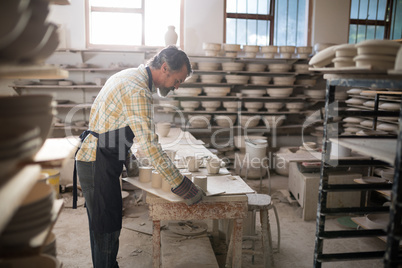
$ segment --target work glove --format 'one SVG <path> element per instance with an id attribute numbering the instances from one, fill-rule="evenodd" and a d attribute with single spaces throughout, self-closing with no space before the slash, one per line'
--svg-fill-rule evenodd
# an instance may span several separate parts
<path id="1" fill-rule="evenodd" d="M 179 196 L 183 198 L 185 203 L 190 206 L 191 205 L 199 203 L 202 199 L 204 195 L 205 195 L 203 191 L 200 187 L 196 185 L 190 180 L 185 176 L 184 176 L 183 180 L 180 184 L 180 185 L 173 189 L 172 187 L 171 191 L 174 193 Z"/>

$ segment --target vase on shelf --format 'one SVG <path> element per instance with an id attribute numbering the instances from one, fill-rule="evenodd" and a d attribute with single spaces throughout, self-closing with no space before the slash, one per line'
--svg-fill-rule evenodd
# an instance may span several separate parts
<path id="1" fill-rule="evenodd" d="M 169 28 L 165 34 L 165 45 L 167 46 L 172 45 L 176 45 L 178 37 L 177 33 L 175 31 L 175 27 L 171 25 L 167 27 Z"/>

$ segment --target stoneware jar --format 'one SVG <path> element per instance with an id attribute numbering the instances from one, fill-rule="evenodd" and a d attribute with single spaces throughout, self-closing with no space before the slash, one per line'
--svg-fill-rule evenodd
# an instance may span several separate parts
<path id="1" fill-rule="evenodd" d="M 166 46 L 171 45 L 176 45 L 178 37 L 177 33 L 175 31 L 175 27 L 171 25 L 172 26 L 168 26 L 168 29 L 166 33 L 165 34 L 165 44 Z"/>

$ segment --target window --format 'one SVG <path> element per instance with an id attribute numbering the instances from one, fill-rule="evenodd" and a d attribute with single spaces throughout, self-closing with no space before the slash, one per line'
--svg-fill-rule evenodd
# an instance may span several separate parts
<path id="1" fill-rule="evenodd" d="M 165 46 L 164 36 L 169 25 L 175 26 L 180 41 L 181 0 L 171 0 L 167 1 L 163 0 L 86 0 L 86 11 L 87 45 L 88 48 L 129 48 L 141 46 Z"/>
<path id="2" fill-rule="evenodd" d="M 308 0 L 252 0 L 226 0 L 226 43 L 232 44 L 255 45 L 263 46 L 270 45 L 282 45 L 307 46 L 307 8 Z"/>
<path id="3" fill-rule="evenodd" d="M 402 0 L 351 0 L 349 31 L 349 43 L 358 43 L 364 40 L 373 39 L 400 39 L 402 36 L 402 16 L 398 16 L 395 14 L 402 14 Z"/>

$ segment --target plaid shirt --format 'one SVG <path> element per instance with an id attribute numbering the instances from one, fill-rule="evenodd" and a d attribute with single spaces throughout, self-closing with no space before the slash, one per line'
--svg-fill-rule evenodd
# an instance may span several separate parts
<path id="1" fill-rule="evenodd" d="M 149 78 L 144 65 L 141 65 L 137 68 L 127 69 L 117 73 L 110 77 L 99 93 L 91 108 L 89 123 L 89 129 L 100 134 L 110 131 L 129 126 L 135 135 L 135 139 L 141 149 L 150 160 L 156 170 L 169 181 L 172 188 L 176 187 L 182 182 L 183 177 L 163 150 L 154 131 L 153 113 L 152 104 L 153 104 L 152 93 L 156 92 L 156 87 L 152 85 L 152 92 L 148 88 L 148 84 Z M 82 143 L 81 147 L 76 156 L 76 160 L 88 162 L 95 161 L 96 159 L 97 138 L 89 134 Z"/>

